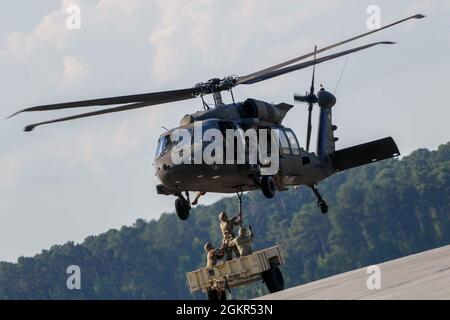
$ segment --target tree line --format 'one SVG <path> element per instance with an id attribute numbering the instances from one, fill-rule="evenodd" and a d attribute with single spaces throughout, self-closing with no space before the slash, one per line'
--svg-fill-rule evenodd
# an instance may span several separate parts
<path id="1" fill-rule="evenodd" d="M 287 287 L 298 285 L 357 268 L 393 259 L 450 243 L 450 142 L 435 151 L 420 149 L 403 158 L 384 161 L 337 174 L 318 186 L 330 206 L 328 215 L 321 214 L 311 191 L 302 187 L 279 193 L 271 200 L 265 199 L 261 192 L 245 193 L 243 201 L 244 225 L 251 224 L 255 235 L 254 249 L 280 244 L 283 249 L 285 264 L 281 267 Z M 188 221 L 180 221 L 174 213 L 162 214 L 159 219 L 148 221 L 140 219 L 133 224 L 95 236 L 88 236 L 81 245 L 71 242 L 45 250 L 33 257 L 20 257 L 16 263 L 0 262 L 0 299 L 203 299 L 203 295 L 192 296 L 188 290 L 185 273 L 201 267 L 205 264 L 204 243 L 210 241 L 219 246 L 222 240 L 217 217 L 222 210 L 231 215 L 237 213 L 237 198 L 224 198 L 213 205 L 195 207 Z M 68 290 L 66 268 L 70 265 L 78 265 L 81 270 L 81 290 Z M 250 298 L 267 293 L 263 283 L 233 290 L 234 298 Z"/>

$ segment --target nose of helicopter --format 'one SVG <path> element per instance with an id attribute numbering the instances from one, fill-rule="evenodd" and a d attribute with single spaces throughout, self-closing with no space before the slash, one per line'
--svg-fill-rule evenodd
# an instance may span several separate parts
<path id="1" fill-rule="evenodd" d="M 186 188 L 193 187 L 187 184 L 198 179 L 195 178 L 200 175 L 199 170 L 198 166 L 187 163 L 183 163 L 179 164 L 173 162 L 169 153 L 161 156 L 155 160 L 155 164 L 156 174 L 165 187 L 173 191 L 184 191 Z"/>
<path id="2" fill-rule="evenodd" d="M 162 183 L 157 188 L 158 193 L 163 194 L 175 194 L 184 191 L 204 191 L 209 190 L 209 192 L 232 192 L 234 187 L 238 185 L 244 186 L 253 184 L 253 181 L 250 177 L 253 169 L 248 166 L 242 166 L 219 164 L 214 164 L 210 165 L 204 164 L 194 164 L 188 163 L 176 164 L 163 156 L 155 160 L 156 175 Z"/>
<path id="3" fill-rule="evenodd" d="M 155 164 L 156 174 L 163 184 L 169 187 L 175 187 L 177 183 L 181 182 L 181 177 L 179 177 L 180 173 L 181 173 L 180 166 L 173 163 L 169 158 L 163 156 L 155 160 Z"/>

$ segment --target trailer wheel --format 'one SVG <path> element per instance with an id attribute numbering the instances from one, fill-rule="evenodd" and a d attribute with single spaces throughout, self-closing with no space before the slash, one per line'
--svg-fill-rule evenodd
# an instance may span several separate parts
<path id="1" fill-rule="evenodd" d="M 273 293 L 279 291 L 284 290 L 284 279 L 282 275 L 281 270 L 277 267 L 279 266 L 272 265 L 270 269 L 266 271 L 262 272 L 262 276 L 264 283 L 265 281 L 266 286 L 270 293 Z"/>
<path id="2" fill-rule="evenodd" d="M 213 290 L 207 290 L 207 294 L 208 300 L 213 301 L 227 301 L 226 292 L 224 291 L 220 293 L 216 290 L 212 289 Z"/>

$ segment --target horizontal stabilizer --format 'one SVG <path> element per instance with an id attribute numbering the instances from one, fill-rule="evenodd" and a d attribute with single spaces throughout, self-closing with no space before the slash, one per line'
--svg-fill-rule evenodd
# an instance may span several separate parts
<path id="1" fill-rule="evenodd" d="M 341 171 L 349 169 L 371 163 L 395 157 L 401 155 L 396 144 L 392 137 L 386 138 L 359 145 L 333 152 L 333 159 L 336 171 Z"/>

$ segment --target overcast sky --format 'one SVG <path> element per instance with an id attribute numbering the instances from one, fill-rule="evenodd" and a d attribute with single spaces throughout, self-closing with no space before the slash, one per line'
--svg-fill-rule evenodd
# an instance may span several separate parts
<path id="1" fill-rule="evenodd" d="M 396 46 L 374 48 L 351 55 L 337 93 L 338 103 L 334 109 L 334 122 L 339 126 L 337 147 L 341 148 L 388 136 L 394 137 L 404 155 L 420 147 L 434 148 L 450 140 L 448 93 L 450 82 L 450 0 L 384 1 L 349 0 L 345 1 L 265 1 L 257 0 L 239 1 L 105 0 L 99 1 L 17 0 L 3 3 L 0 12 L 0 114 L 3 118 L 19 109 L 39 104 L 189 87 L 201 81 L 233 74 L 242 75 L 310 51 L 316 43 L 320 47 L 366 31 L 367 7 L 372 4 L 379 5 L 383 24 L 420 12 L 429 16 L 424 20 L 410 22 L 346 46 L 341 49 L 381 40 L 398 41 Z M 164 127 L 175 127 L 183 115 L 200 109 L 199 100 L 172 104 L 41 127 L 30 133 L 22 133 L 23 125 L 72 113 L 56 112 L 21 115 L 0 124 L 0 260 L 14 261 L 21 255 L 32 255 L 45 248 L 71 240 L 81 242 L 86 236 L 133 223 L 138 218 L 151 219 L 173 210 L 174 197 L 158 196 L 155 191 L 156 179 L 152 162 L 158 136 Z M 269 101 L 293 103 L 293 92 L 303 93 L 308 89 L 311 73 L 308 69 L 249 87 L 240 87 L 235 90 L 237 100 L 252 97 Z M 334 90 L 345 60 L 341 58 L 317 67 L 317 80 L 330 90 Z M 287 117 L 286 124 L 294 129 L 304 145 L 306 107 L 298 104 Z M 66 8 L 74 3 L 81 7 L 81 30 L 68 30 Z M 218 196 L 208 195 L 202 201 L 208 203 L 217 200 Z"/>

